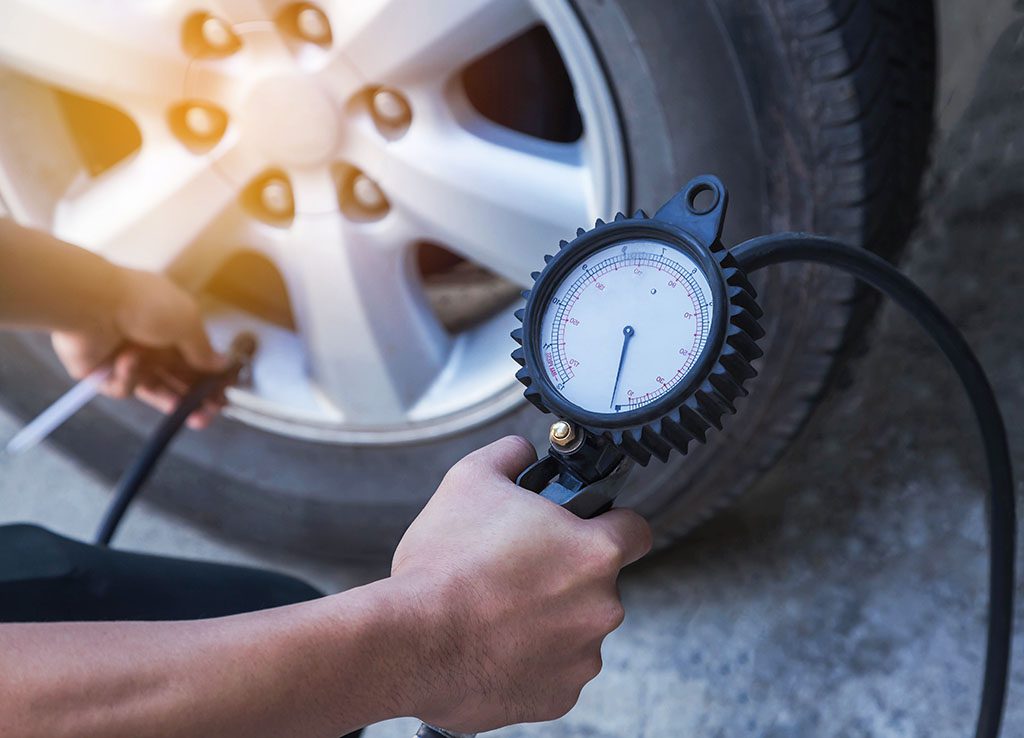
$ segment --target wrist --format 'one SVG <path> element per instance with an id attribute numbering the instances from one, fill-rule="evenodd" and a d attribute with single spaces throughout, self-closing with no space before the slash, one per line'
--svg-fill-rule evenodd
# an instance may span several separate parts
<path id="1" fill-rule="evenodd" d="M 120 334 L 122 321 L 133 312 L 133 299 L 132 294 L 133 276 L 137 273 L 133 270 L 111 264 L 109 299 L 104 306 L 106 312 L 105 318 L 110 328 Z"/>
<path id="2" fill-rule="evenodd" d="M 390 648 L 395 648 L 400 655 L 398 668 L 392 676 L 394 693 L 400 704 L 398 716 L 414 716 L 425 719 L 448 712 L 449 707 L 461 699 L 457 667 L 462 646 L 458 621 L 442 591 L 433 578 L 409 574 L 397 574 L 371 585 L 380 601 L 381 621 Z"/>
<path id="3" fill-rule="evenodd" d="M 85 330 L 93 333 L 114 334 L 118 332 L 118 315 L 124 310 L 128 300 L 130 270 L 120 267 L 97 256 L 94 263 L 95 271 L 85 288 L 89 293 L 82 302 L 85 309 L 81 314 L 82 325 L 72 326 L 76 330 Z"/>
<path id="4" fill-rule="evenodd" d="M 444 675 L 445 665 L 437 661 L 438 643 L 452 627 L 441 625 L 442 619 L 429 588 L 409 577 L 392 577 L 294 607 L 301 613 L 301 624 L 288 617 L 286 625 L 290 652 L 301 655 L 306 669 L 317 675 L 326 694 L 345 697 L 327 701 L 331 728 L 346 732 L 360 726 L 400 717 L 434 714 L 437 701 L 447 698 L 451 690 Z"/>

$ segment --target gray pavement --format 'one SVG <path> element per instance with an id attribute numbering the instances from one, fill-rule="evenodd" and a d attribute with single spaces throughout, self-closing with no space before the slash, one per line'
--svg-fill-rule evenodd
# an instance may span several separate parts
<path id="1" fill-rule="evenodd" d="M 953 375 L 917 328 L 893 309 L 883 309 L 870 350 L 852 365 L 850 382 L 830 395 L 781 462 L 741 504 L 680 545 L 627 570 L 622 586 L 628 621 L 606 643 L 604 673 L 586 689 L 577 709 L 556 725 L 510 727 L 501 735 L 582 737 L 761 736 L 768 738 L 950 737 L 971 735 L 983 652 L 986 570 L 983 501 L 984 471 L 973 422 Z M 1002 400 L 1018 469 L 1024 461 L 1024 153 L 1024 23 L 1017 21 L 1000 35 L 980 75 L 980 83 L 938 145 L 926 211 L 905 267 L 960 325 L 980 355 Z M 43 447 L 22 458 L 0 460 L 0 520 L 33 520 L 74 536 L 91 533 L 107 496 L 105 484 L 51 447 Z M 330 589 L 340 589 L 381 573 L 367 568 L 337 567 L 248 551 L 194 530 L 152 509 L 143 500 L 125 525 L 118 544 L 128 548 L 241 562 L 260 562 L 303 575 Z M 1024 645 L 1018 640 L 1004 737 L 1024 737 Z M 412 721 L 399 721 L 370 729 L 371 738 L 409 736 Z M 0 412 L 0 439 L 15 431 L 15 420 Z"/>

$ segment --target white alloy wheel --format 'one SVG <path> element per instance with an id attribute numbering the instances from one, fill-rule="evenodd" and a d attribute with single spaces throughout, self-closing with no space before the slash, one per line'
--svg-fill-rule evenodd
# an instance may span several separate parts
<path id="1" fill-rule="evenodd" d="M 727 244 L 770 230 L 815 230 L 896 256 L 910 229 L 930 135 L 935 65 L 933 0 L 907 0 L 880 8 L 871 0 L 559 0 L 299 0 L 9 0 L 0 31 L 0 193 L 19 219 L 197 286 L 210 271 L 211 325 L 223 341 L 234 327 L 255 326 L 264 340 L 254 388 L 234 394 L 232 413 L 248 423 L 225 422 L 179 439 L 148 494 L 153 503 L 233 538 L 315 555 L 385 558 L 454 462 L 503 434 L 517 433 L 545 446 L 550 420 L 519 401 L 505 329 L 518 286 L 558 238 L 625 205 L 655 209 L 695 174 L 714 172 L 730 187 Z M 760 373 L 734 424 L 707 445 L 639 473 L 622 502 L 649 518 L 661 545 L 685 533 L 748 488 L 800 428 L 870 308 L 811 266 L 765 271 L 757 280 L 768 332 Z M 118 475 L 155 419 L 139 404 L 100 400 L 71 420 L 53 439 L 94 472 Z M 0 403 L 21 417 L 32 417 L 69 382 L 41 337 L 0 335 Z"/>
<path id="2" fill-rule="evenodd" d="M 627 206 L 625 157 L 612 96 L 585 32 L 568 0 L 370 0 L 311 3 L 228 0 L 203 5 L 187 0 L 135 3 L 12 0 L 5 3 L 0 35 L 0 196 L 14 217 L 130 267 L 167 272 L 197 291 L 239 254 L 257 254 L 277 268 L 287 293 L 294 327 L 283 326 L 218 300 L 208 301 L 210 331 L 222 345 L 241 327 L 255 331 L 262 342 L 251 387 L 231 391 L 231 414 L 248 424 L 296 437 L 352 444 L 409 442 L 430 439 L 488 421 L 514 406 L 521 397 L 510 358 L 511 309 L 501 309 L 456 330 L 444 324 L 429 297 L 416 256 L 422 244 L 435 244 L 511 284 L 523 287 L 561 237 Z M 545 140 L 499 125 L 477 111 L 459 81 L 461 72 L 477 59 L 536 26 L 547 28 L 571 80 L 583 132 L 573 141 Z M 78 153 L 53 89 L 115 107 L 134 122 L 140 141 L 128 156 L 100 172 L 90 172 Z"/>

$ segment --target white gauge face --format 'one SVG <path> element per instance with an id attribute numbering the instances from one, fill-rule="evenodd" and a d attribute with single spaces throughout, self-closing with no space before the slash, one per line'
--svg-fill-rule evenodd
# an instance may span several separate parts
<path id="1" fill-rule="evenodd" d="M 687 379 L 708 344 L 714 307 L 712 290 L 705 274 L 691 257 L 672 246 L 655 240 L 637 239 L 605 247 L 591 255 L 566 275 L 549 300 L 542 317 L 540 355 L 547 378 L 567 401 L 587 411 L 602 414 L 616 414 L 635 410 L 657 401 Z"/>

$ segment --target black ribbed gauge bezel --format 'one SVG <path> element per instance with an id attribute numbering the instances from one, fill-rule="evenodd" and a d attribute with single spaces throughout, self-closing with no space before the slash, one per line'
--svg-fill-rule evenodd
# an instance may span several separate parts
<path id="1" fill-rule="evenodd" d="M 693 260 L 709 280 L 714 307 L 726 303 L 726 284 L 717 262 L 706 249 L 701 248 L 679 230 L 651 220 L 630 219 L 599 226 L 578 238 L 557 253 L 535 282 L 527 302 L 524 319 L 523 344 L 531 374 L 537 381 L 537 390 L 549 411 L 585 425 L 610 429 L 625 428 L 648 422 L 662 415 L 664 406 L 673 406 L 693 391 L 713 365 L 724 341 L 726 324 L 721 311 L 716 308 L 712 309 L 707 343 L 684 381 L 655 401 L 631 411 L 615 413 L 593 413 L 573 405 L 553 386 L 548 373 L 544 371 L 543 342 L 540 332 L 542 319 L 549 302 L 567 275 L 579 265 L 589 260 L 593 254 L 611 245 L 639 240 L 649 241 L 679 251 Z"/>
<path id="2" fill-rule="evenodd" d="M 673 448 L 685 453 L 691 440 L 705 442 L 708 429 L 721 428 L 723 415 L 735 413 L 734 399 L 745 394 L 744 382 L 757 374 L 751 364 L 762 353 L 755 342 L 764 334 L 757 321 L 761 315 L 752 286 L 717 237 L 724 208 L 724 187 L 718 226 L 711 238 L 699 228 L 689 229 L 665 219 L 647 217 L 640 211 L 632 219 L 619 214 L 610 224 L 599 221 L 591 231 L 580 230 L 572 242 L 561 242 L 559 252 L 547 258 L 543 271 L 534 274 L 534 287 L 525 293 L 526 306 L 515 314 L 524 324 L 511 335 L 521 346 L 512 356 L 522 366 L 516 377 L 526 386 L 525 395 L 536 407 L 572 422 L 594 436 L 606 438 L 643 465 L 653 456 L 665 460 Z M 565 277 L 577 266 L 608 245 L 639 240 L 651 241 L 679 251 L 693 260 L 706 276 L 713 298 L 710 331 L 703 350 L 685 380 L 659 399 L 634 410 L 618 413 L 594 413 L 570 403 L 552 383 L 544 367 L 541 323 L 545 309 Z M 692 219 L 706 214 L 691 212 L 687 215 Z"/>

